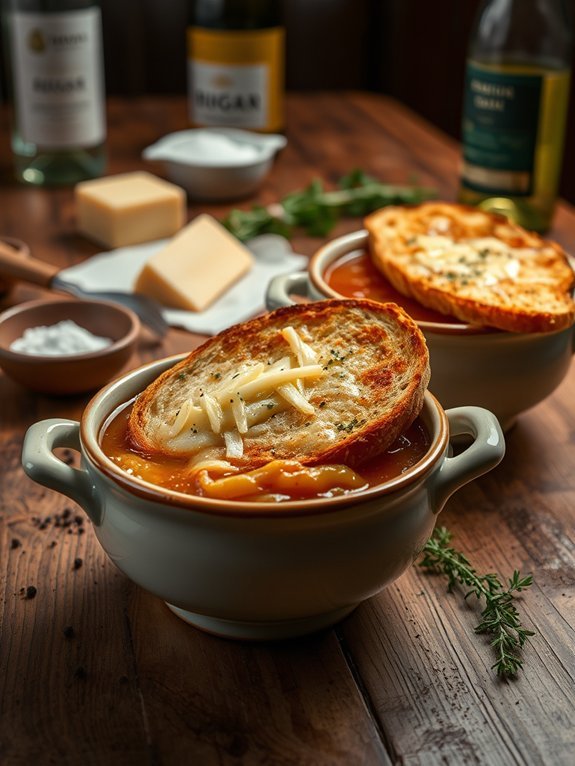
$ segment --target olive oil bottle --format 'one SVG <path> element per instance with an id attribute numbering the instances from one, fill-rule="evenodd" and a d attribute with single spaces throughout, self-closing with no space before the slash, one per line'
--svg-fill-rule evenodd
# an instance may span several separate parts
<path id="1" fill-rule="evenodd" d="M 100 9 L 93 0 L 6 0 L 3 18 L 14 113 L 12 143 L 16 177 L 20 180 L 34 185 L 64 185 L 103 174 L 106 159 L 105 148 L 106 129 L 104 95 Z"/>
<path id="2" fill-rule="evenodd" d="M 281 5 L 279 0 L 191 0 L 187 35 L 188 53 L 188 72 L 189 118 L 193 126 L 227 126 L 269 132 L 281 130 L 283 126 L 284 64 L 284 30 L 281 20 Z"/>
<path id="3" fill-rule="evenodd" d="M 479 9 L 468 51 L 462 125 L 463 154 L 459 200 L 495 212 L 501 213 L 529 229 L 542 232 L 548 229 L 552 219 L 562 167 L 564 138 L 569 93 L 572 37 L 570 20 L 565 0 L 486 0 Z"/>

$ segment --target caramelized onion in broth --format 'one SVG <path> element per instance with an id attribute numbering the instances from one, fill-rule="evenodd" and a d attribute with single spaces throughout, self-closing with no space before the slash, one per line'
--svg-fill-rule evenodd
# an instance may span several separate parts
<path id="1" fill-rule="evenodd" d="M 127 474 L 152 484 L 186 494 L 229 500 L 258 501 L 282 501 L 335 496 L 364 489 L 384 482 L 400 474 L 418 462 L 427 452 L 431 440 L 419 418 L 405 431 L 384 454 L 362 464 L 358 472 L 344 465 L 304 466 L 296 460 L 276 460 L 254 470 L 242 472 L 225 461 L 213 461 L 208 467 L 202 467 L 202 462 L 174 456 L 144 455 L 131 448 L 127 438 L 127 423 L 131 407 L 131 402 L 112 414 L 102 429 L 101 444 L 104 453 Z"/>

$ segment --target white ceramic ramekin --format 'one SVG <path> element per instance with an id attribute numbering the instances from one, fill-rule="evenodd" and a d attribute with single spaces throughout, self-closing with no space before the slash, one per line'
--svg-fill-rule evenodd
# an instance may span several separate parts
<path id="1" fill-rule="evenodd" d="M 256 191 L 271 168 L 277 152 L 284 148 L 287 142 L 284 136 L 277 134 L 261 134 L 240 129 L 223 127 L 210 127 L 184 130 L 169 134 L 145 149 L 142 156 L 149 160 L 160 160 L 164 162 L 168 178 L 185 189 L 191 199 L 207 201 L 233 200 L 248 196 Z M 197 137 L 207 135 L 224 137 L 240 146 L 248 146 L 254 150 L 252 156 L 246 157 L 229 155 L 221 156 L 198 154 L 194 142 Z"/>
<path id="2" fill-rule="evenodd" d="M 518 414 L 536 405 L 553 392 L 567 374 L 575 348 L 575 331 L 573 327 L 559 332 L 539 334 L 522 334 L 497 331 L 464 324 L 418 321 L 417 323 L 424 334 L 429 348 L 431 372 L 430 389 L 445 408 L 474 405 L 488 409 L 496 415 L 505 431 L 512 426 Z M 345 255 L 364 250 L 367 245 L 367 232 L 362 230 L 335 239 L 318 250 L 311 259 L 308 271 L 282 275 L 273 279 L 267 289 L 266 303 L 269 310 L 293 303 L 292 295 L 299 295 L 314 300 L 345 297 L 334 291 L 323 279 L 327 269 L 335 260 Z"/>
<path id="3" fill-rule="evenodd" d="M 105 456 L 98 441 L 102 425 L 119 404 L 129 401 L 163 371 L 183 357 L 179 356 L 156 362 L 131 372 L 100 391 L 89 403 L 80 423 L 57 418 L 33 424 L 26 434 L 23 452 L 23 468 L 34 481 L 67 495 L 83 507 L 92 522 L 99 541 L 111 560 L 134 582 L 165 600 L 174 612 L 193 625 L 228 638 L 275 639 L 304 634 L 332 624 L 401 575 L 420 553 L 446 500 L 459 487 L 494 467 L 504 456 L 504 439 L 495 416 L 481 408 L 465 407 L 446 413 L 431 394 L 426 394 L 422 417 L 431 437 L 431 447 L 420 462 L 393 480 L 362 492 L 334 498 L 282 503 L 226 502 L 176 493 L 131 477 Z M 450 436 L 464 433 L 472 436 L 471 445 L 456 457 L 449 457 Z M 53 453 L 60 446 L 78 450 L 82 457 L 80 469 L 67 465 Z"/>

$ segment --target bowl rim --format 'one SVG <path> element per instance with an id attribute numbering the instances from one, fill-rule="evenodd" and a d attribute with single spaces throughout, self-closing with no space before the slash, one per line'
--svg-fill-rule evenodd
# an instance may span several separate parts
<path id="1" fill-rule="evenodd" d="M 309 264 L 309 273 L 311 281 L 318 292 L 334 298 L 347 298 L 330 287 L 325 281 L 323 277 L 327 266 L 340 257 L 366 246 L 368 241 L 368 230 L 362 229 L 339 236 L 324 244 L 311 256 Z M 437 322 L 416 319 L 415 321 L 422 330 L 427 333 L 431 332 L 444 335 L 511 335 L 511 333 L 484 326 L 460 322 Z"/>
<path id="2" fill-rule="evenodd" d="M 77 354 L 49 355 L 31 354 L 11 350 L 8 346 L 0 342 L 0 355 L 5 359 L 15 363 L 26 364 L 31 366 L 48 364 L 63 365 L 72 362 L 104 358 L 124 350 L 135 342 L 140 330 L 140 321 L 137 315 L 130 309 L 111 301 L 58 298 L 48 298 L 22 302 L 11 307 L 0 313 L 0 326 L 14 317 L 49 305 L 80 305 L 84 304 L 102 306 L 115 310 L 127 317 L 130 323 L 128 332 L 107 346 L 98 350 Z"/>
<path id="3" fill-rule="evenodd" d="M 142 156 L 146 159 L 165 162 L 176 166 L 201 170 L 209 169 L 216 171 L 232 172 L 238 170 L 260 167 L 273 159 L 276 154 L 287 145 L 287 139 L 280 134 L 261 134 L 243 129 L 224 126 L 205 126 L 196 128 L 190 128 L 172 132 L 165 135 L 143 150 Z M 165 149 L 168 153 L 170 143 L 184 142 L 187 138 L 200 133 L 207 134 L 219 134 L 234 137 L 246 144 L 256 147 L 259 151 L 259 155 L 255 158 L 248 160 L 239 158 L 238 160 L 225 163 L 217 163 L 202 157 L 191 160 L 181 157 L 172 157 L 167 153 L 163 156 L 151 156 L 156 153 L 151 150 Z"/>
<path id="4" fill-rule="evenodd" d="M 431 443 L 426 453 L 419 461 L 404 472 L 381 484 L 362 490 L 334 497 L 280 502 L 262 502 L 234 500 L 223 500 L 187 494 L 168 489 L 129 475 L 124 471 L 105 454 L 100 445 L 100 436 L 104 425 L 117 410 L 132 400 L 149 384 L 137 385 L 140 378 L 152 380 L 163 371 L 185 358 L 189 354 L 183 353 L 157 360 L 132 370 L 108 384 L 94 395 L 83 412 L 80 424 L 80 439 L 87 461 L 106 478 L 135 497 L 176 509 L 200 512 L 213 517 L 254 518 L 273 518 L 284 519 L 299 516 L 319 516 L 352 506 L 358 506 L 378 498 L 411 488 L 425 477 L 435 466 L 447 449 L 449 434 L 447 415 L 436 398 L 427 390 L 425 394 L 423 410 L 427 410 L 427 417 L 436 423 L 436 434 L 430 433 Z M 122 389 L 132 383 L 132 390 L 115 401 Z M 104 406 L 107 399 L 112 399 L 114 403 Z M 104 410 L 104 414 L 97 414 L 100 408 Z M 156 376 L 150 377 L 156 370 Z"/>

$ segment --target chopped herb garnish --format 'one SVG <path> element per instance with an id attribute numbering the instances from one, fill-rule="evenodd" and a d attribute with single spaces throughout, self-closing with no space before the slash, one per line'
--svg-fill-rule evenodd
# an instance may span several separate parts
<path id="1" fill-rule="evenodd" d="M 351 433 L 356 427 L 361 426 L 366 422 L 365 419 L 359 421 L 355 416 L 348 424 L 343 423 L 339 423 L 335 424 L 338 431 L 345 431 Z"/>
<path id="2" fill-rule="evenodd" d="M 385 184 L 357 169 L 340 179 L 337 190 L 326 191 L 320 179 L 315 179 L 304 189 L 296 191 L 284 197 L 279 203 L 269 208 L 258 205 L 248 210 L 233 209 L 223 221 L 224 226 L 242 242 L 264 233 L 277 233 L 289 239 L 295 227 L 302 227 L 310 236 L 326 236 L 342 216 L 363 216 L 375 210 L 390 204 L 414 204 L 436 196 L 436 190 L 415 186 L 400 186 Z"/>

